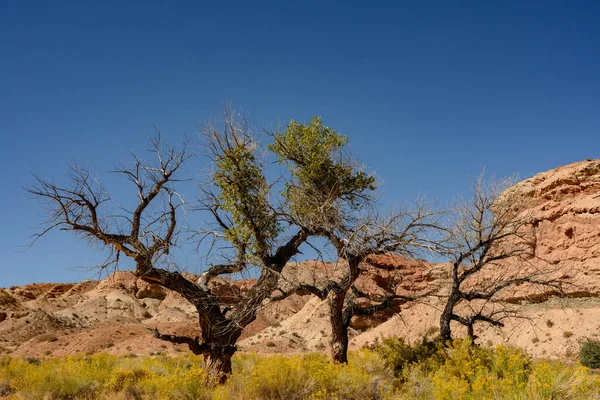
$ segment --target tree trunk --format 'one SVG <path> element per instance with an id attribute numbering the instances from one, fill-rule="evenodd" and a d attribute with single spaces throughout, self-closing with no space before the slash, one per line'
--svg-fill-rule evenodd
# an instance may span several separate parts
<path id="1" fill-rule="evenodd" d="M 237 349 L 236 344 L 242 331 L 231 326 L 231 321 L 226 319 L 221 315 L 214 315 L 211 319 L 199 317 L 199 322 L 202 335 L 202 343 L 208 346 L 208 350 L 205 349 L 202 353 L 204 357 L 205 365 L 206 370 L 213 383 L 220 384 L 225 383 L 232 371 L 232 367 L 231 360 Z"/>
<path id="2" fill-rule="evenodd" d="M 454 308 L 459 299 L 458 294 L 453 291 L 448 298 L 444 309 L 440 317 L 440 335 L 444 341 L 452 341 L 451 326 L 452 316 L 454 312 Z"/>
<path id="3" fill-rule="evenodd" d="M 235 350 L 231 351 L 216 351 L 204 354 L 205 367 L 208 374 L 212 381 L 217 384 L 224 384 L 232 372 L 232 365 L 231 360 Z"/>
<path id="4" fill-rule="evenodd" d="M 473 321 L 469 321 L 469 323 L 467 326 L 467 334 L 470 339 L 472 344 L 475 344 L 475 339 L 476 341 L 477 337 L 474 333 L 474 323 Z"/>
<path id="5" fill-rule="evenodd" d="M 345 297 L 345 292 L 341 293 L 337 293 L 333 292 L 329 300 L 330 312 L 330 320 L 332 329 L 331 350 L 332 359 L 336 363 L 347 363 L 348 361 L 347 355 L 348 349 L 348 325 L 347 325 L 343 315 L 343 308 Z"/>

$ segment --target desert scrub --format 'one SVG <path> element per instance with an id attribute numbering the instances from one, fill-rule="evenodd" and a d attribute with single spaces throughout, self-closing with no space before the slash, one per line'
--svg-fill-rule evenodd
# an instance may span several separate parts
<path id="1" fill-rule="evenodd" d="M 538 399 L 600 399 L 600 377 L 590 372 L 586 367 L 579 365 L 566 365 L 556 361 L 540 361 L 535 363 L 526 390 L 527 398 Z"/>
<path id="2" fill-rule="evenodd" d="M 120 357 L 104 354 L 43 359 L 36 363 L 5 357 L 0 358 L 0 390 L 14 399 L 55 400 L 95 399 L 188 400 L 219 400 L 242 399 L 247 400 L 294 399 L 331 400 L 335 399 L 360 400 L 376 399 L 380 400 L 507 399 L 600 399 L 600 378 L 581 365 L 570 366 L 558 362 L 534 361 L 521 350 L 508 347 L 474 347 L 467 341 L 455 341 L 452 346 L 432 349 L 420 343 L 411 347 L 391 340 L 383 352 L 366 349 L 349 353 L 349 364 L 333 364 L 325 355 L 318 353 L 290 356 L 277 355 L 237 354 L 233 359 L 233 373 L 226 384 L 219 386 L 213 384 L 204 369 L 201 357 L 191 355 L 172 357 L 162 355 L 156 356 Z M 397 378 L 389 364 L 390 360 L 402 360 L 401 377 Z M 404 356 L 400 357 L 392 351 L 399 348 Z M 427 355 L 420 359 L 415 359 L 415 354 Z"/>
<path id="3" fill-rule="evenodd" d="M 600 377 L 591 373 L 587 368 L 580 366 L 570 366 L 559 362 L 545 361 L 534 361 L 520 349 L 502 346 L 494 348 L 475 347 L 468 341 L 456 341 L 445 352 L 445 360 L 439 368 L 431 370 L 421 362 L 409 365 L 404 373 L 405 381 L 397 391 L 394 398 L 399 399 L 473 400 L 486 399 L 505 400 L 524 399 L 600 399 Z"/>
<path id="4" fill-rule="evenodd" d="M 43 359 L 39 364 L 31 363 L 21 359 L 11 359 L 0 371 L 0 379 L 7 379 L 11 389 L 21 397 L 28 399 L 93 399 L 99 396 L 105 383 L 109 380 L 112 369 L 116 362 L 116 358 L 108 355 L 98 355 L 93 357 L 83 356 L 74 356 L 58 359 Z"/>
<path id="5" fill-rule="evenodd" d="M 212 398 L 213 387 L 210 382 L 208 376 L 204 370 L 199 367 L 194 369 L 177 369 L 168 374 L 162 375 L 152 375 L 138 381 L 135 385 L 130 386 L 125 390 L 130 392 L 134 391 L 139 394 L 145 399 L 181 399 L 208 400 Z"/>
<path id="6" fill-rule="evenodd" d="M 161 399 L 209 399 L 211 389 L 205 372 L 199 365 L 200 361 L 198 357 L 142 357 L 136 358 L 124 357 L 118 358 L 104 353 L 90 356 L 75 356 L 40 360 L 39 364 L 31 363 L 26 360 L 5 358 L 0 359 L 0 382 L 8 382 L 10 391 L 15 392 L 20 398 L 31 399 L 86 399 L 105 398 L 112 394 L 123 394 L 126 398 Z"/>
<path id="7" fill-rule="evenodd" d="M 513 398 L 525 389 L 531 369 L 531 360 L 523 351 L 514 348 L 499 346 L 495 349 L 473 346 L 469 340 L 456 341 L 447 351 L 447 359 L 441 367 L 431 373 L 432 387 L 432 393 L 435 399 L 495 399 L 514 394 Z"/>
<path id="8" fill-rule="evenodd" d="M 421 369 L 429 371 L 433 370 L 439 367 L 445 361 L 444 347 L 442 342 L 439 338 L 431 339 L 424 338 L 421 342 L 411 346 L 406 343 L 403 338 L 385 338 L 381 343 L 370 346 L 369 349 L 379 355 L 384 361 L 387 366 L 392 370 L 402 379 L 403 373 L 408 366 L 418 363 L 420 364 Z"/>
<path id="9" fill-rule="evenodd" d="M 215 399 L 246 399 L 250 400 L 269 399 L 346 399 L 350 400 L 379 399 L 393 391 L 393 377 L 381 358 L 372 352 L 364 350 L 357 352 L 351 352 L 349 364 L 334 364 L 322 354 L 316 353 L 290 357 L 281 355 L 265 357 L 254 355 L 244 355 L 234 358 L 234 372 L 225 386 L 216 389 Z"/>
<path id="10" fill-rule="evenodd" d="M 579 353 L 579 360 L 581 364 L 587 367 L 592 368 L 600 368 L 600 341 L 593 339 L 587 339 L 582 341 Z"/>

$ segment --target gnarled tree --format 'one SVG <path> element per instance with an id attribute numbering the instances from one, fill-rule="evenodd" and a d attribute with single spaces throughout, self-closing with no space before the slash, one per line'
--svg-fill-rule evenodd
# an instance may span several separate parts
<path id="1" fill-rule="evenodd" d="M 258 305 L 269 298 L 278 285 L 278 280 L 285 264 L 298 250 L 297 246 L 283 258 L 274 261 L 270 253 L 272 246 L 284 232 L 297 229 L 296 237 L 303 242 L 310 237 L 325 236 L 335 228 L 356 224 L 357 211 L 370 201 L 374 188 L 374 178 L 366 173 L 343 150 L 348 139 L 323 124 L 320 118 L 315 117 L 306 124 L 299 124 L 292 120 L 285 130 L 268 134 L 273 141 L 267 148 L 275 155 L 283 169 L 277 205 L 268 202 L 269 196 L 275 197 L 275 193 L 271 193 L 255 150 L 259 148 L 252 136 L 246 132 L 245 122 L 237 123 L 230 118 L 225 121 L 226 131 L 236 134 L 216 135 L 214 129 L 208 129 L 207 134 L 210 152 L 216 166 L 213 186 L 204 186 L 202 199 L 203 207 L 212 213 L 218 223 L 211 229 L 205 229 L 203 238 L 210 237 L 228 242 L 234 254 L 229 257 L 233 263 L 216 267 L 215 272 L 207 271 L 206 277 L 228 272 L 238 272 L 250 265 L 259 266 L 262 272 L 259 281 L 260 295 L 253 301 Z M 248 316 L 255 308 L 250 301 L 246 301 L 244 315 Z M 348 279 L 348 284 L 341 284 L 345 293 L 355 281 L 353 277 Z M 239 167 L 243 165 L 243 173 L 238 173 Z"/>
<path id="2" fill-rule="evenodd" d="M 366 266 L 370 255 L 394 254 L 412 258 L 419 252 L 433 245 L 427 237 L 427 231 L 436 228 L 437 213 L 429 211 L 422 203 L 412 211 L 406 210 L 394 213 L 389 217 L 381 220 L 375 217 L 368 217 L 351 230 L 346 230 L 342 227 L 319 232 L 333 244 L 337 256 L 336 267 L 331 277 L 315 282 L 287 282 L 288 287 L 280 289 L 275 298 L 281 298 L 296 292 L 308 292 L 327 302 L 332 333 L 331 342 L 331 355 L 334 362 L 347 363 L 347 356 L 349 341 L 348 330 L 353 316 L 369 316 L 386 309 L 396 307 L 407 302 L 416 300 L 431 293 L 416 293 L 409 295 L 399 292 L 400 280 L 391 283 L 385 288 L 384 293 L 367 293 L 359 289 L 357 281 Z"/>
<path id="3" fill-rule="evenodd" d="M 366 255 L 391 251 L 402 252 L 418 244 L 427 214 L 398 213 L 384 220 L 364 216 L 375 190 L 375 178 L 364 171 L 343 149 L 348 139 L 322 124 L 320 118 L 312 118 L 307 125 L 291 121 L 285 130 L 271 133 L 272 143 L 265 148 L 261 146 L 246 120 L 227 107 L 222 119 L 206 126 L 202 134 L 211 164 L 210 180 L 200 185 L 199 211 L 210 217 L 211 222 L 195 230 L 194 239 L 219 250 L 220 263 L 209 266 L 194 282 L 190 277 L 167 267 L 164 261 L 175 241 L 181 201 L 174 188 L 180 168 L 190 157 L 186 145 L 180 151 L 162 146 L 158 138 L 152 141 L 156 162 L 147 164 L 135 156 L 131 165 L 119 167 L 116 172 L 127 178 L 136 190 L 137 200 L 134 206 L 116 215 L 110 207 L 117 208 L 105 189 L 84 169 L 72 168 L 70 183 L 61 186 L 39 177 L 27 190 L 45 201 L 49 217 L 48 227 L 41 235 L 55 228 L 70 230 L 86 238 L 106 246 L 117 263 L 121 253 L 135 261 L 135 275 L 145 281 L 163 286 L 180 294 L 196 307 L 201 335 L 193 338 L 154 331 L 155 337 L 179 344 L 187 344 L 193 353 L 204 355 L 207 369 L 222 383 L 231 371 L 231 358 L 236 350 L 236 344 L 243 331 L 255 318 L 260 307 L 269 301 L 278 285 L 283 268 L 310 237 L 323 237 L 334 245 L 339 258 L 347 262 L 348 272 L 341 280 L 324 282 L 324 296 L 331 299 L 332 321 L 336 331 L 334 343 L 336 361 L 345 361 L 347 345 L 347 322 L 353 313 L 375 311 L 377 304 L 363 310 L 347 301 L 347 294 L 361 296 L 353 285 L 360 271 L 359 265 Z M 211 289 L 210 281 L 216 277 L 245 271 L 256 278 L 251 288 L 225 304 Z M 269 152 L 279 161 L 278 179 L 268 180 Z M 393 299 L 380 298 L 381 307 Z"/>
<path id="4" fill-rule="evenodd" d="M 509 290 L 520 287 L 525 296 L 542 290 L 560 294 L 565 281 L 555 267 L 535 255 L 535 233 L 528 210 L 528 200 L 509 188 L 515 183 L 511 179 L 498 182 L 484 180 L 482 175 L 474 182 L 473 195 L 469 201 L 458 201 L 445 230 L 446 236 L 440 243 L 439 252 L 448 262 L 450 281 L 445 305 L 440 318 L 440 336 L 447 341 L 452 339 L 451 322 L 455 321 L 465 326 L 470 339 L 476 340 L 474 329 L 475 323 L 482 322 L 503 328 L 505 319 L 520 316 L 519 310 L 504 301 Z"/>
<path id="5" fill-rule="evenodd" d="M 236 344 L 245 327 L 254 320 L 259 309 L 271 296 L 278 284 L 282 269 L 308 239 L 330 231 L 330 226 L 342 227 L 351 224 L 353 216 L 348 214 L 342 204 L 353 209 L 366 199 L 373 188 L 374 179 L 344 159 L 337 159 L 347 139 L 321 124 L 320 118 L 314 118 L 306 125 L 292 121 L 283 134 L 278 132 L 270 136 L 276 141 L 267 148 L 278 158 L 283 179 L 268 180 L 266 169 L 270 164 L 264 158 L 268 152 L 261 147 L 246 120 L 227 108 L 222 119 L 216 124 L 210 124 L 202 131 L 212 168 L 209 181 L 199 186 L 201 209 L 213 222 L 197 230 L 195 236 L 201 242 L 209 241 L 219 249 L 222 262 L 208 267 L 197 280 L 166 267 L 165 258 L 177 237 L 178 207 L 182 204 L 174 188 L 180 168 L 190 157 L 186 146 L 180 151 L 162 146 L 158 138 L 152 142 L 156 161 L 148 164 L 135 156 L 132 165 L 119 167 L 116 172 L 127 178 L 137 191 L 136 205 L 118 214 L 113 212 L 117 207 L 103 187 L 84 169 L 72 168 L 71 181 L 62 187 L 39 177 L 27 190 L 45 201 L 49 217 L 48 227 L 41 235 L 55 228 L 70 230 L 88 239 L 101 243 L 111 250 L 113 263 L 123 254 L 135 261 L 135 274 L 145 281 L 157 284 L 180 294 L 195 307 L 198 313 L 200 335 L 195 338 L 155 332 L 157 338 L 180 344 L 187 344 L 193 353 L 204 355 L 207 369 L 222 383 L 231 371 L 231 358 L 236 350 Z M 225 305 L 211 289 L 210 281 L 219 275 L 250 271 L 256 279 L 253 286 Z M 312 209 L 314 202 L 318 203 L 320 210 Z"/>
<path id="6" fill-rule="evenodd" d="M 426 232 L 436 227 L 435 222 L 438 214 L 427 209 L 424 204 L 420 204 L 413 210 L 394 212 L 383 218 L 378 217 L 374 209 L 375 178 L 362 170 L 357 162 L 342 148 L 347 139 L 332 129 L 322 125 L 320 120 L 314 119 L 306 126 L 292 124 L 283 132 L 277 132 L 272 135 L 274 142 L 269 146 L 289 168 L 291 175 L 283 194 L 288 201 L 286 210 L 290 220 L 310 231 L 311 235 L 323 237 L 334 247 L 339 265 L 343 265 L 343 272 L 317 285 L 302 283 L 280 290 L 274 298 L 282 298 L 298 290 L 307 291 L 328 302 L 332 329 L 331 347 L 333 361 L 347 363 L 348 337 L 348 328 L 353 315 L 367 315 L 409 299 L 398 295 L 392 290 L 385 295 L 373 297 L 359 291 L 355 284 L 361 272 L 361 264 L 369 255 L 391 253 L 410 255 L 417 249 L 430 246 Z M 368 306 L 361 306 L 355 299 L 367 299 Z"/>

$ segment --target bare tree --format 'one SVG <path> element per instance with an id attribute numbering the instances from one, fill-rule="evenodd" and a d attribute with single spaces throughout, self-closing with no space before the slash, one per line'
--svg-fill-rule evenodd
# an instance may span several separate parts
<path id="1" fill-rule="evenodd" d="M 211 185 L 218 190 L 214 196 L 207 187 L 202 187 L 205 202 L 217 225 L 211 234 L 232 244 L 236 256 L 233 262 L 210 266 L 195 283 L 179 272 L 157 266 L 169 252 L 177 235 L 177 208 L 182 204 L 173 186 L 178 170 L 190 157 L 186 143 L 182 150 L 161 146 L 160 137 L 152 140 L 156 163 L 146 163 L 134 156 L 132 166 L 121 165 L 115 172 L 126 177 L 137 189 L 138 204 L 131 210 L 122 210 L 118 215 L 106 209 L 111 199 L 106 190 L 87 170 L 77 167 L 71 168 L 69 185 L 60 186 L 35 175 L 35 184 L 25 189 L 44 200 L 48 216 L 47 227 L 39 237 L 56 228 L 73 231 L 85 238 L 106 245 L 111 251 L 110 260 L 102 268 L 118 261 L 121 254 L 132 258 L 135 262 L 137 276 L 147 282 L 157 284 L 180 294 L 195 307 L 198 313 L 201 338 L 164 334 L 154 330 L 155 337 L 178 344 L 187 344 L 192 352 L 204 355 L 207 368 L 219 382 L 223 382 L 231 371 L 231 358 L 236 350 L 236 343 L 245 327 L 255 319 L 257 311 L 264 299 L 268 297 L 276 286 L 280 271 L 310 234 L 302 227 L 286 237 L 279 238 L 282 229 L 276 212 L 268 202 L 269 189 L 256 153 L 257 147 L 244 120 L 238 120 L 228 108 L 220 131 L 207 129 L 207 145 L 216 165 Z M 215 276 L 244 270 L 249 265 L 258 265 L 262 272 L 252 288 L 226 304 L 210 289 L 209 283 Z"/>
<path id="2" fill-rule="evenodd" d="M 158 134 L 150 142 L 157 159 L 152 163 L 147 163 L 134 155 L 131 166 L 120 165 L 114 172 L 124 176 L 136 187 L 138 202 L 133 209 L 124 209 L 113 202 L 109 193 L 95 176 L 87 169 L 77 166 L 70 166 L 67 176 L 69 182 L 63 187 L 34 174 L 35 183 L 24 189 L 43 200 L 48 217 L 45 230 L 34 236 L 34 241 L 54 229 L 69 230 L 92 242 L 99 242 L 107 246 L 110 252 L 107 262 L 100 267 L 105 268 L 118 262 L 121 253 L 135 261 L 137 270 L 142 276 L 149 278 L 154 263 L 163 256 L 168 255 L 177 235 L 176 211 L 182 204 L 173 186 L 176 181 L 175 175 L 180 168 L 191 156 L 187 148 L 187 140 L 181 150 L 164 147 Z"/>
<path id="3" fill-rule="evenodd" d="M 49 217 L 47 228 L 41 235 L 55 228 L 70 230 L 110 249 L 113 263 L 123 254 L 135 261 L 137 277 L 177 292 L 194 305 L 198 313 L 200 335 L 194 338 L 154 331 L 155 337 L 178 344 L 187 344 L 194 353 L 203 355 L 208 369 L 218 382 L 224 382 L 231 370 L 231 358 L 235 352 L 238 339 L 276 289 L 283 269 L 309 237 L 323 236 L 333 243 L 340 257 L 349 262 L 349 275 L 343 281 L 329 287 L 337 319 L 346 295 L 356 278 L 360 262 L 367 254 L 408 247 L 417 226 L 390 235 L 382 233 L 397 226 L 404 220 L 402 214 L 380 222 L 359 219 L 360 210 L 371 200 L 376 181 L 343 151 L 347 139 L 315 118 L 303 125 L 293 121 L 284 129 L 268 135 L 274 141 L 264 149 L 246 120 L 227 106 L 222 118 L 203 129 L 204 144 L 211 162 L 208 181 L 200 185 L 199 211 L 210 217 L 211 222 L 195 230 L 193 238 L 203 245 L 209 245 L 209 252 L 220 259 L 218 264 L 208 266 L 195 282 L 189 276 L 164 267 L 164 261 L 177 236 L 177 210 L 181 203 L 174 186 L 179 169 L 190 157 L 186 144 L 180 151 L 162 146 L 159 137 L 152 141 L 156 162 L 146 163 L 134 156 L 132 165 L 119 167 L 115 172 L 126 177 L 136 189 L 138 198 L 136 207 L 116 213 L 105 209 L 113 203 L 106 191 L 85 169 L 72 167 L 70 184 L 60 186 L 38 177 L 28 191 L 44 200 Z M 210 282 L 219 275 L 253 271 L 254 285 L 226 303 L 212 291 Z M 274 165 L 267 160 L 268 151 L 277 158 L 280 178 L 268 180 L 267 168 Z"/>
<path id="4" fill-rule="evenodd" d="M 479 322 L 486 323 L 503 328 L 505 319 L 519 317 L 518 310 L 502 300 L 509 290 L 519 287 L 530 293 L 534 293 L 539 289 L 552 291 L 560 294 L 565 283 L 555 267 L 546 262 L 535 254 L 536 240 L 531 218 L 527 211 L 529 201 L 511 189 L 515 180 L 485 181 L 482 174 L 474 181 L 473 196 L 470 200 L 457 202 L 445 232 L 446 236 L 440 243 L 439 252 L 448 262 L 451 278 L 444 308 L 440 318 L 440 334 L 443 339 L 452 340 L 451 321 L 455 321 L 465 326 L 471 339 L 475 339 L 474 325 Z"/>
<path id="5" fill-rule="evenodd" d="M 327 225 L 323 228 L 315 228 L 317 234 L 326 238 L 335 248 L 337 259 L 336 265 L 341 268 L 329 278 L 314 282 L 287 282 L 288 287 L 279 289 L 273 299 L 280 299 L 296 292 L 308 292 L 327 302 L 329 309 L 329 317 L 332 330 L 331 347 L 331 354 L 334 362 L 347 363 L 347 356 L 349 340 L 348 330 L 353 316 L 369 316 L 386 309 L 392 308 L 426 295 L 422 293 L 409 296 L 397 292 L 399 281 L 391 284 L 383 294 L 366 293 L 358 288 L 356 283 L 371 255 L 394 254 L 410 257 L 415 257 L 417 253 L 435 244 L 428 239 L 428 231 L 437 229 L 438 212 L 432 211 L 424 203 L 420 203 L 412 210 L 407 209 L 390 213 L 386 218 L 379 218 L 370 213 L 360 218 L 349 219 L 353 224 L 350 229 L 342 224 L 337 226 Z"/>

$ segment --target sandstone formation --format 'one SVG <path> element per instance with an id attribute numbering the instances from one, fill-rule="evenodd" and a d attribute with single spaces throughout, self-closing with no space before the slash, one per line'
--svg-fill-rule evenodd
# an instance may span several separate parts
<path id="1" fill-rule="evenodd" d="M 508 321 L 504 329 L 479 327 L 478 333 L 482 342 L 517 344 L 536 356 L 574 358 L 580 338 L 600 336 L 600 160 L 587 160 L 538 174 L 517 184 L 508 192 L 528 200 L 529 208 L 524 211 L 535 234 L 535 254 L 557 274 L 571 282 L 563 288 L 568 298 L 557 298 L 556 293 L 542 288 L 535 293 L 524 287 L 506 291 L 502 298 L 519 309 L 525 318 Z M 137 279 L 130 271 L 121 271 L 102 280 L 90 280 L 75 284 L 37 283 L 23 286 L 0 289 L 0 353 L 26 357 L 35 357 L 104 351 L 119 354 L 188 351 L 184 346 L 175 346 L 153 338 L 147 328 L 159 328 L 162 332 L 197 335 L 197 316 L 193 307 L 178 295 Z M 325 350 L 331 337 L 326 304 L 306 292 L 266 305 L 246 331 L 240 343 L 241 350 L 268 352 Z M 355 348 L 372 343 L 386 336 L 403 336 L 409 341 L 415 341 L 427 334 L 435 334 L 443 301 L 438 296 L 430 296 L 369 317 L 354 317 L 351 326 L 351 345 Z M 448 282 L 447 266 L 390 256 L 370 257 L 356 285 L 363 291 L 380 295 L 395 285 L 397 293 L 407 295 L 424 294 L 434 289 L 443 294 Z M 316 283 L 326 277 L 336 279 L 345 266 L 326 263 L 307 262 L 289 264 L 284 270 L 282 280 L 289 288 L 298 282 Z M 249 287 L 250 281 L 233 281 L 219 278 L 210 282 L 224 302 L 232 302 Z"/>

